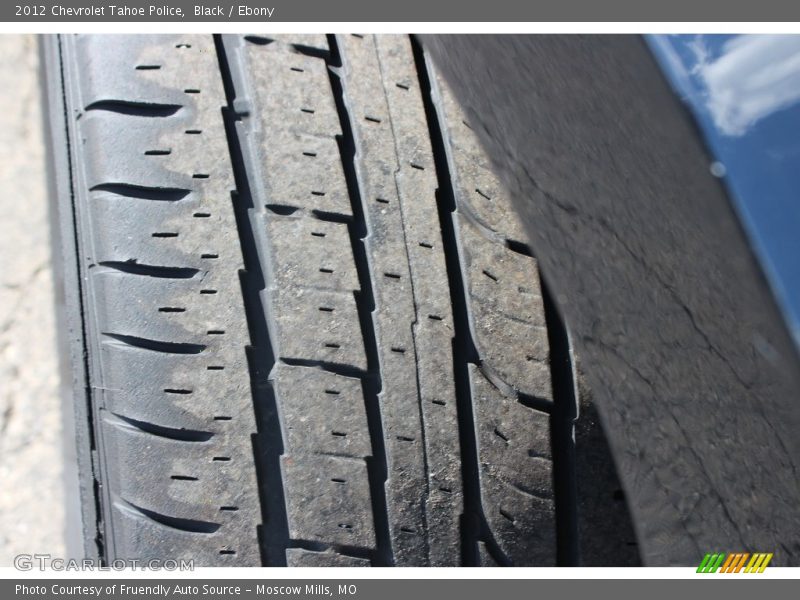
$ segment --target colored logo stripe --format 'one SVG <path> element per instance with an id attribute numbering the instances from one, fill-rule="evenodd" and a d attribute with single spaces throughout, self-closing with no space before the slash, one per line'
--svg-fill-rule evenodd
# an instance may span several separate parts
<path id="1" fill-rule="evenodd" d="M 731 565 L 737 561 L 740 555 L 736 553 L 728 554 L 727 558 L 722 566 L 721 571 L 723 573 L 731 572 Z"/>
<path id="2" fill-rule="evenodd" d="M 698 567 L 696 572 L 701 573 L 715 573 L 719 570 L 720 573 L 740 573 L 744 567 L 744 573 L 763 573 L 773 557 L 773 553 L 755 553 L 751 555 L 750 553 L 706 553 Z"/>
<path id="3" fill-rule="evenodd" d="M 709 563 L 711 555 L 707 553 L 702 560 L 696 571 L 698 573 L 704 573 L 708 563 Z"/>
<path id="4" fill-rule="evenodd" d="M 697 570 L 698 573 L 715 573 L 722 563 L 726 556 L 726 553 L 716 553 L 712 554 L 706 554 Z"/>
<path id="5" fill-rule="evenodd" d="M 750 561 L 744 571 L 746 573 L 762 573 L 766 568 L 774 555 L 771 553 L 758 553 L 753 555 Z"/>
<path id="6" fill-rule="evenodd" d="M 735 568 L 734 572 L 739 573 L 743 567 L 746 561 L 750 555 L 749 553 L 743 553 Z"/>

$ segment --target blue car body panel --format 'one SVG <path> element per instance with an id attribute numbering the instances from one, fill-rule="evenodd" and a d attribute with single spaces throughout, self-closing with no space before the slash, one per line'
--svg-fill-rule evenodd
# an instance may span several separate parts
<path id="1" fill-rule="evenodd" d="M 647 39 L 665 73 L 678 94 L 690 108 L 717 162 L 709 166 L 714 174 L 723 177 L 769 282 L 785 315 L 796 342 L 800 342 L 800 35 L 652 35 Z"/>

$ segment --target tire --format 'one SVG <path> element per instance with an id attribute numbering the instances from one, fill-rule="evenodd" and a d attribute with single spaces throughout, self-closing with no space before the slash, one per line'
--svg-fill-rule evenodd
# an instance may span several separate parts
<path id="1" fill-rule="evenodd" d="M 430 35 L 421 40 L 466 111 L 525 225 L 542 270 L 569 322 L 570 335 L 592 390 L 596 410 L 582 411 L 576 430 L 576 452 L 591 439 L 582 428 L 595 411 L 605 426 L 636 527 L 642 561 L 649 566 L 697 565 L 710 548 L 776 549 L 771 565 L 800 565 L 800 488 L 797 484 L 800 443 L 800 358 L 796 342 L 751 234 L 752 224 L 731 190 L 740 177 L 752 176 L 744 167 L 729 180 L 715 176 L 708 168 L 715 159 L 697 122 L 666 79 L 644 39 L 630 35 Z M 579 514 L 593 504 L 578 467 Z M 604 465 L 588 456 L 583 466 L 596 470 Z M 581 539 L 581 555 L 590 554 Z"/>
<path id="2" fill-rule="evenodd" d="M 581 470 L 581 457 L 594 446 L 573 447 L 576 395 L 568 338 L 541 284 L 525 235 L 464 114 L 418 48 L 405 36 L 89 36 L 50 37 L 46 44 L 56 191 L 61 220 L 71 318 L 87 553 L 106 560 L 184 558 L 201 565 L 377 566 L 536 565 L 577 564 L 581 538 L 592 539 L 592 522 L 577 514 L 581 489 L 593 490 L 592 514 L 618 525 L 604 541 L 618 544 L 617 565 L 638 561 L 612 461 L 604 449 L 602 468 Z M 581 423 L 579 439 L 604 441 L 595 420 Z M 614 548 L 603 550 L 583 556 L 584 563 L 597 564 Z"/>

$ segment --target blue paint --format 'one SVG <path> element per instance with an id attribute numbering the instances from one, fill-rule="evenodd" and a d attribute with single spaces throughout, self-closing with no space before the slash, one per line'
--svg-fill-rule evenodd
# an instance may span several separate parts
<path id="1" fill-rule="evenodd" d="M 689 106 L 705 136 L 710 150 L 722 165 L 725 181 L 773 290 L 794 334 L 796 343 L 800 344 L 800 35 L 654 35 L 647 37 L 647 41 L 676 91 Z"/>

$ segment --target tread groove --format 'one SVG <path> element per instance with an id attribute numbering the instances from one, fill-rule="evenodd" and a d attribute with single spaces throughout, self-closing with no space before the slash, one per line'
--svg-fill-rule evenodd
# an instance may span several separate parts
<path id="1" fill-rule="evenodd" d="M 365 216 L 355 163 L 356 148 L 348 109 L 345 103 L 343 85 L 340 74 L 342 63 L 341 53 L 335 35 L 328 35 L 327 40 L 330 50 L 325 56 L 329 67 L 328 74 L 342 134 L 337 140 L 344 171 L 344 175 L 353 213 L 352 222 L 348 227 L 360 289 L 356 296 L 360 324 L 366 350 L 368 371 L 372 376 L 364 378 L 364 390 L 367 420 L 372 449 L 372 457 L 367 460 L 370 493 L 375 526 L 376 548 L 373 561 L 374 566 L 392 566 L 394 561 L 389 530 L 387 501 L 385 487 L 388 475 L 387 455 L 379 396 L 383 384 L 372 314 L 375 309 L 375 301 L 371 274 L 364 240 L 368 234 L 368 227 Z"/>
<path id="2" fill-rule="evenodd" d="M 285 566 L 289 532 L 284 487 L 279 460 L 284 453 L 282 430 L 274 390 L 268 379 L 276 363 L 271 344 L 269 328 L 261 293 L 266 287 L 264 270 L 258 248 L 257 235 L 259 228 L 242 147 L 237 130 L 237 125 L 245 115 L 240 115 L 235 108 L 236 94 L 233 76 L 233 64 L 228 56 L 221 35 L 214 35 L 214 41 L 225 94 L 226 105 L 223 109 L 223 117 L 228 144 L 231 154 L 237 191 L 232 198 L 237 227 L 239 232 L 245 269 L 240 275 L 251 345 L 247 355 L 256 416 L 257 432 L 254 441 L 255 452 L 263 458 L 256 463 L 262 518 L 262 524 L 259 528 L 259 542 L 263 566 Z M 255 36 L 247 36 L 246 41 L 259 45 L 271 44 L 272 40 Z M 218 371 L 222 366 L 212 366 Z"/>
<path id="3" fill-rule="evenodd" d="M 201 344 L 178 342 L 171 342 L 155 340 L 132 335 L 120 334 L 108 332 L 102 332 L 102 335 L 132 347 L 143 349 L 156 352 L 174 354 L 201 354 L 208 346 Z"/>
<path id="4" fill-rule="evenodd" d="M 159 278 L 180 279 L 190 279 L 196 276 L 201 271 L 199 269 L 187 267 L 173 267 L 158 265 L 151 265 L 139 263 L 134 259 L 126 261 L 102 261 L 97 264 L 100 266 L 107 267 L 124 273 Z"/>
<path id="5" fill-rule="evenodd" d="M 81 274 L 81 253 L 83 244 L 79 225 L 74 162 L 73 133 L 69 126 L 70 117 L 66 81 L 63 34 L 56 35 L 57 66 L 57 93 L 62 105 L 59 115 L 63 122 L 50 123 L 51 127 L 56 126 L 60 131 L 53 131 L 55 141 L 62 132 L 66 145 L 67 179 L 69 187 L 70 216 L 73 224 L 70 229 L 71 241 L 75 251 L 73 267 L 76 281 L 77 301 L 80 324 L 80 340 L 82 349 L 88 348 L 88 335 L 87 313 L 83 303 L 87 290 Z M 102 561 L 106 555 L 105 524 L 100 491 L 100 481 L 96 461 L 90 459 L 90 478 L 94 522 L 90 525 L 94 527 L 93 535 L 87 532 L 87 554 L 96 556 Z M 91 385 L 89 359 L 89 352 L 83 351 L 81 360 L 80 379 L 83 383 L 84 408 L 87 421 L 86 433 L 89 444 L 88 453 L 90 457 L 97 451 L 97 442 L 96 419 L 93 408 L 94 404 L 94 392 Z M 94 547 L 92 551 L 88 545 L 89 538 Z M 88 512 L 85 508 L 82 513 L 85 517 Z M 57 150 L 52 148 L 53 159 Z M 52 165 L 58 164 L 53 160 Z M 54 172 L 58 168 L 53 166 Z"/>
<path id="6" fill-rule="evenodd" d="M 470 330 L 465 288 L 462 277 L 454 221 L 456 201 L 439 118 L 433 102 L 431 78 L 423 50 L 416 39 L 412 38 L 412 47 L 434 158 L 434 165 L 438 180 L 437 199 L 438 214 L 446 263 L 454 323 L 453 362 L 461 454 L 464 501 L 464 513 L 461 522 L 462 565 L 467 566 L 479 566 L 478 540 L 479 523 L 483 521 L 478 476 L 479 465 L 469 379 L 468 364 L 477 357 Z"/>
<path id="7" fill-rule="evenodd" d="M 124 426 L 123 424 L 131 426 L 140 431 L 148 434 L 177 441 L 192 442 L 206 442 L 215 436 L 213 432 L 202 431 L 168 427 L 132 418 L 116 413 L 110 413 L 116 418 L 123 422 L 116 425 Z"/>
<path id="8" fill-rule="evenodd" d="M 220 524 L 193 519 L 181 518 L 167 515 L 138 506 L 128 501 L 123 500 L 117 503 L 117 507 L 123 510 L 131 511 L 149 519 L 166 527 L 189 533 L 208 534 L 214 533 L 220 528 Z"/>
<path id="9" fill-rule="evenodd" d="M 546 281 L 542 278 L 541 285 L 548 336 L 551 352 L 550 362 L 553 388 L 553 406 L 551 422 L 551 435 L 556 513 L 557 557 L 559 566 L 578 566 L 580 562 L 578 542 L 578 520 L 575 442 L 575 421 L 577 417 L 577 398 L 573 373 L 572 356 L 569 338 L 565 325 L 553 301 Z"/>
<path id="10" fill-rule="evenodd" d="M 125 115 L 150 118 L 163 118 L 172 116 L 182 109 L 182 105 L 138 102 L 127 101 L 123 100 L 102 100 L 91 103 L 85 107 L 85 111 L 103 111 L 112 112 Z"/>
<path id="11" fill-rule="evenodd" d="M 117 195 L 131 198 L 158 201 L 174 202 L 182 200 L 191 193 L 191 190 L 183 188 L 146 186 L 123 183 L 115 183 L 109 182 L 95 185 L 89 189 L 94 192 L 98 191 L 109 192 Z"/>
<path id="12" fill-rule="evenodd" d="M 59 36 L 61 81 L 68 140 L 71 184 L 86 384 L 90 414 L 97 547 L 103 559 L 163 553 L 186 541 L 187 554 L 205 564 L 440 566 L 577 564 L 576 395 L 570 340 L 544 282 L 539 290 L 538 262 L 513 214 L 509 198 L 450 92 L 414 36 L 228 35 L 206 36 Z"/>

